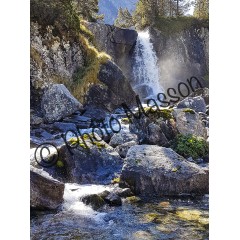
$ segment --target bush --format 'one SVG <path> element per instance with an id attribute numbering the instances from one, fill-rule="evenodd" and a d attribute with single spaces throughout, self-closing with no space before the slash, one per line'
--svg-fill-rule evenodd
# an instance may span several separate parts
<path id="1" fill-rule="evenodd" d="M 191 157 L 194 159 L 202 158 L 207 156 L 209 152 L 209 148 L 208 144 L 205 139 L 195 136 L 191 134 L 185 135 L 179 134 L 175 139 L 171 147 L 174 150 L 179 154 L 186 158 Z"/>

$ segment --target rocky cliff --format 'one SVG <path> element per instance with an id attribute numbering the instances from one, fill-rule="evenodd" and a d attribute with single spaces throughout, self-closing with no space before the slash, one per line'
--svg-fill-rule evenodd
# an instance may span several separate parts
<path id="1" fill-rule="evenodd" d="M 171 87 L 176 88 L 179 82 L 186 82 L 186 80 L 193 76 L 203 80 L 202 83 L 206 86 L 208 86 L 209 58 L 209 30 L 207 27 L 201 26 L 190 26 L 189 28 L 173 34 L 167 35 L 162 31 L 155 28 L 151 28 L 150 30 L 153 44 L 159 60 L 159 65 L 161 77 L 161 82 L 162 86 L 166 89 Z"/>

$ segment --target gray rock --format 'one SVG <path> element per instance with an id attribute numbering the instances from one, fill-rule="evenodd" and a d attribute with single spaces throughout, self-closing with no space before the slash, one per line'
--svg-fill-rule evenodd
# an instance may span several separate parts
<path id="1" fill-rule="evenodd" d="M 52 210 L 57 208 L 62 204 L 63 200 L 64 188 L 64 184 L 54 179 L 49 175 L 45 172 L 43 170 L 37 169 L 31 166 L 30 173 L 30 192 L 31 196 L 30 201 L 30 206 L 33 208 L 43 210 L 47 209 L 51 209 Z"/>
<path id="2" fill-rule="evenodd" d="M 64 144 L 59 150 L 59 155 L 64 163 L 65 169 L 67 176 L 66 181 L 76 182 L 82 184 L 88 184 L 92 183 L 97 184 L 107 184 L 111 183 L 111 180 L 115 178 L 116 174 L 119 174 L 122 168 L 123 161 L 117 152 L 113 148 L 103 141 L 98 142 L 92 138 L 94 143 L 93 145 L 90 139 L 85 139 L 86 144 L 88 147 L 87 149 L 82 141 L 78 143 L 73 147 L 68 147 Z M 96 135 L 97 138 L 100 139 L 100 137 Z"/>
<path id="3" fill-rule="evenodd" d="M 204 100 L 201 96 L 196 96 L 198 97 L 188 97 L 183 100 L 177 104 L 177 108 L 188 108 L 192 109 L 197 112 L 201 112 L 205 113 L 206 111 L 206 104 Z"/>
<path id="4" fill-rule="evenodd" d="M 199 114 L 195 112 L 189 112 L 188 109 L 174 109 L 174 110 L 173 114 L 176 120 L 176 126 L 179 132 L 184 135 L 191 134 L 202 137 L 206 139 L 208 134 L 203 122 L 202 122 L 201 118 Z"/>
<path id="5" fill-rule="evenodd" d="M 54 84 L 48 88 L 44 93 L 43 95 L 41 104 L 44 116 L 47 122 L 52 122 L 57 121 L 69 115 L 82 108 L 82 106 L 71 94 L 66 87 L 62 84 Z"/>
<path id="6" fill-rule="evenodd" d="M 129 197 L 134 195 L 131 190 L 130 188 L 116 188 L 118 189 L 114 190 L 115 195 L 116 194 L 120 197 L 124 198 Z"/>
<path id="7" fill-rule="evenodd" d="M 130 123 L 129 128 L 131 133 L 135 133 L 138 137 L 138 140 L 140 144 L 151 144 L 163 146 L 169 146 L 169 141 L 171 141 L 176 136 L 177 132 L 175 125 L 171 122 L 175 122 L 167 119 L 158 118 L 152 119 L 143 115 L 138 119 L 134 118 L 132 119 L 132 123 Z"/>
<path id="8" fill-rule="evenodd" d="M 122 158 L 125 158 L 130 147 L 135 146 L 133 145 L 137 145 L 137 142 L 135 141 L 129 141 L 131 142 L 127 142 L 120 145 L 115 148 L 115 149 L 119 154 Z"/>
<path id="9" fill-rule="evenodd" d="M 105 199 L 106 202 L 111 206 L 120 206 L 122 205 L 122 201 L 120 197 L 118 195 L 114 193 L 110 193 Z"/>
<path id="10" fill-rule="evenodd" d="M 43 123 L 43 119 L 35 114 L 33 113 L 31 113 L 30 116 L 30 124 L 33 125 L 41 125 L 39 124 Z"/>
<path id="11" fill-rule="evenodd" d="M 210 104 L 209 103 L 209 89 L 207 88 L 201 88 L 194 91 L 194 92 L 189 95 L 189 97 L 193 97 L 200 96 L 204 99 L 206 105 Z"/>
<path id="12" fill-rule="evenodd" d="M 191 194 L 203 194 L 208 193 L 208 174 L 206 171 L 196 164 L 188 161 L 169 148 L 160 147 L 155 145 L 137 145 L 139 146 L 134 146 L 129 149 L 122 171 L 119 187 L 128 187 L 136 194 L 140 194 L 146 196 L 151 196 L 155 195 L 160 196 L 168 195 Z"/>
<path id="13" fill-rule="evenodd" d="M 125 143 L 132 141 L 137 142 L 137 135 L 135 134 L 130 133 L 121 131 L 121 132 L 114 134 L 110 141 L 109 145 L 113 147 L 116 147 Z"/>

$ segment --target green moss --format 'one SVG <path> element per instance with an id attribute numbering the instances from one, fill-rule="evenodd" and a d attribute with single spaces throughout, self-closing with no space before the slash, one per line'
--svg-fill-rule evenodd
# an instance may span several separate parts
<path id="1" fill-rule="evenodd" d="M 129 118 L 122 118 L 121 121 L 122 124 L 129 124 L 130 123 Z"/>
<path id="2" fill-rule="evenodd" d="M 144 215 L 144 220 L 147 222 L 161 223 L 161 215 L 157 213 L 149 213 Z"/>
<path id="3" fill-rule="evenodd" d="M 142 162 L 142 160 L 140 159 L 135 159 L 135 163 L 138 164 Z"/>
<path id="4" fill-rule="evenodd" d="M 56 164 L 56 166 L 60 168 L 64 167 L 64 163 L 60 160 L 58 160 Z"/>
<path id="5" fill-rule="evenodd" d="M 161 118 L 164 120 L 168 120 L 173 119 L 173 114 L 172 116 L 173 109 L 161 109 L 154 111 L 151 110 L 151 108 L 144 108 L 146 113 L 149 117 L 153 121 L 158 119 Z"/>
<path id="6" fill-rule="evenodd" d="M 189 108 L 187 108 L 183 110 L 183 112 L 188 113 L 195 114 L 195 111 Z"/>
<path id="7" fill-rule="evenodd" d="M 98 52 L 98 51 L 95 47 L 91 45 L 87 38 L 80 34 L 79 39 L 79 40 L 86 54 L 86 62 L 84 67 L 78 70 L 75 74 L 73 78 L 73 84 L 71 88 L 73 95 L 83 103 L 85 102 L 85 98 L 84 97 L 88 91 L 91 85 L 95 84 L 99 84 L 104 85 L 98 79 L 98 75 L 100 68 L 101 64 L 103 64 L 112 58 L 110 56 L 103 52 Z"/>
<path id="8" fill-rule="evenodd" d="M 198 137 L 191 134 L 185 135 L 179 134 L 174 140 L 172 145 L 171 148 L 177 152 L 179 154 L 186 158 L 191 157 L 194 159 L 201 158 L 207 156 L 209 152 L 209 148 L 208 144 L 204 138 Z"/>
<path id="9" fill-rule="evenodd" d="M 130 196 L 132 197 L 128 197 L 126 198 L 127 202 L 132 203 L 136 203 L 141 201 L 141 199 L 139 197 L 135 196 Z"/>
<path id="10" fill-rule="evenodd" d="M 121 182 L 120 181 L 120 177 L 117 177 L 115 178 L 111 181 L 113 184 Z"/>

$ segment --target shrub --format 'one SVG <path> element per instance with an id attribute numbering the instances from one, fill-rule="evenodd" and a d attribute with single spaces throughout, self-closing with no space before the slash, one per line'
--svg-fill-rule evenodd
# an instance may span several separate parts
<path id="1" fill-rule="evenodd" d="M 201 158 L 207 156 L 209 152 L 209 148 L 208 144 L 205 139 L 195 136 L 191 134 L 185 135 L 179 134 L 175 139 L 173 142 L 172 146 L 171 146 L 173 150 L 174 150 L 179 154 L 186 158 L 191 157 L 194 159 Z"/>

